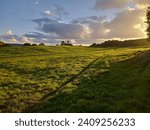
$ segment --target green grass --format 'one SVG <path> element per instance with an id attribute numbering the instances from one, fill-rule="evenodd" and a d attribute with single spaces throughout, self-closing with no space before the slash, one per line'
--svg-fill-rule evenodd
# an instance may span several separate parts
<path id="1" fill-rule="evenodd" d="M 0 50 L 0 112 L 150 112 L 150 94 L 149 96 L 150 88 L 150 47 L 124 48 L 101 48 L 79 47 L 65 47 L 59 46 L 57 47 L 1 47 Z"/>

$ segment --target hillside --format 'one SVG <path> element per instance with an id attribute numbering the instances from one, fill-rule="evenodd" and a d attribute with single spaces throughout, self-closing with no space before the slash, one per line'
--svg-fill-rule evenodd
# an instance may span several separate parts
<path id="1" fill-rule="evenodd" d="M 64 46 L 60 46 L 56 47 L 4 47 L 0 48 L 0 112 L 150 112 L 150 98 L 149 94 L 150 90 L 149 86 L 150 76 L 150 47 L 122 48 L 99 48 Z"/>

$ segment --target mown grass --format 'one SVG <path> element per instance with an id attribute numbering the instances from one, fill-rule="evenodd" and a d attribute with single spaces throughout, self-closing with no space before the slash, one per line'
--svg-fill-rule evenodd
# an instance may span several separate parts
<path id="1" fill-rule="evenodd" d="M 0 112 L 150 112 L 150 98 L 149 94 L 150 90 L 149 86 L 150 76 L 150 58 L 149 47 L 131 48 L 107 48 L 73 47 L 1 47 L 0 50 Z M 62 87 L 62 89 L 58 88 Z"/>

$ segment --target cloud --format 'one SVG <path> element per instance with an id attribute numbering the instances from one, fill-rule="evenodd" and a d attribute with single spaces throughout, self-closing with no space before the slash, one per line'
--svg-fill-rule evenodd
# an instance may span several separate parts
<path id="1" fill-rule="evenodd" d="M 89 31 L 88 38 L 91 39 L 109 39 L 118 38 L 122 39 L 133 38 L 142 38 L 146 37 L 145 30 L 145 24 L 144 22 L 145 12 L 143 9 L 139 8 L 126 8 L 121 11 L 115 14 L 115 17 L 111 20 L 107 20 L 104 16 L 104 18 L 99 19 L 96 17 L 92 17 L 80 18 L 72 21 L 73 23 L 82 24 L 86 24 L 86 26 L 88 26 Z M 94 20 L 88 19 L 90 18 L 94 18 Z"/>
<path id="2" fill-rule="evenodd" d="M 84 32 L 84 26 L 75 24 L 58 23 L 48 23 L 50 24 L 46 23 L 48 24 L 43 24 L 43 26 L 39 29 L 42 31 L 46 33 L 55 33 L 61 37 L 64 38 L 68 38 L 72 39 L 72 38 L 74 39 L 75 38 L 79 39 L 77 38 L 83 38 Z"/>
<path id="3" fill-rule="evenodd" d="M 95 10 L 104 9 L 112 9 L 125 7 L 130 0 L 97 0 L 95 5 L 94 8 Z"/>
<path id="4" fill-rule="evenodd" d="M 144 17 L 145 13 L 142 9 L 132 9 L 132 11 L 130 8 L 126 9 L 116 14 L 116 17 L 110 22 L 106 24 L 106 27 L 110 30 L 108 34 L 108 38 L 114 38 L 112 37 L 123 38 L 134 38 L 145 37 L 145 33 L 142 30 L 144 26 L 143 15 Z"/>
<path id="5" fill-rule="evenodd" d="M 6 32 L 7 37 L 8 36 L 11 35 L 13 35 L 13 32 L 10 30 Z"/>
<path id="6" fill-rule="evenodd" d="M 24 36 L 20 36 L 16 35 L 10 30 L 8 31 L 4 34 L 0 35 L 0 39 L 1 39 L 6 42 L 17 43 L 31 42 L 32 42 L 32 39 L 30 38 L 28 38 Z"/>
<path id="7" fill-rule="evenodd" d="M 150 2 L 149 0 L 131 0 L 134 2 L 140 5 L 148 5 Z"/>
<path id="8" fill-rule="evenodd" d="M 69 15 L 69 11 L 68 13 L 65 8 L 61 5 L 59 4 L 54 4 L 56 5 L 52 5 L 51 9 L 44 10 L 42 13 L 42 15 L 50 17 L 48 16 L 50 16 L 56 19 L 62 19 L 64 17 Z"/>
<path id="9" fill-rule="evenodd" d="M 106 17 L 88 16 L 90 17 L 79 18 L 72 21 L 72 23 L 77 24 L 82 24 L 87 26 L 89 31 L 88 35 L 88 39 L 109 39 L 118 38 L 122 39 L 133 38 L 140 38 L 146 37 L 145 30 L 145 24 L 144 22 L 145 12 L 143 9 L 137 8 L 126 8 L 121 11 L 115 14 L 114 18 L 111 20 L 107 20 Z"/>
<path id="10" fill-rule="evenodd" d="M 106 17 L 104 16 L 87 16 L 89 17 L 78 18 L 71 21 L 71 23 L 78 24 L 84 24 L 95 23 L 100 22 L 106 20 Z"/>
<path id="11" fill-rule="evenodd" d="M 121 9 L 125 7 L 128 7 L 130 3 L 131 4 L 134 4 L 135 6 L 142 7 L 144 8 L 148 6 L 149 2 L 149 0 L 97 0 L 94 6 L 94 9 L 97 10 L 104 10 L 117 9 Z"/>
<path id="12" fill-rule="evenodd" d="M 44 13 L 43 14 L 47 16 L 52 16 L 53 14 L 50 10 L 46 10 L 42 12 Z"/>
<path id="13" fill-rule="evenodd" d="M 78 24 L 68 23 L 63 23 L 63 22 L 48 18 L 40 18 L 42 19 L 37 19 L 31 20 L 34 22 L 38 24 L 37 30 L 50 35 L 54 35 L 58 38 L 60 39 L 61 38 L 75 39 L 76 37 L 76 39 L 85 37 L 86 35 L 86 29 L 87 29 L 85 25 Z"/>
<path id="14" fill-rule="evenodd" d="M 92 39 L 96 39 L 107 38 L 108 29 L 105 25 L 105 23 L 101 22 L 97 23 L 93 23 L 89 25 L 90 30 L 91 34 L 90 32 L 90 38 Z"/>
<path id="15" fill-rule="evenodd" d="M 133 38 L 142 38 L 146 36 L 144 30 L 145 32 L 145 25 L 143 17 L 145 16 L 145 12 L 143 9 L 139 8 L 126 8 L 115 14 L 114 18 L 110 19 L 112 20 L 107 20 L 105 16 L 89 16 L 72 20 L 70 23 L 65 23 L 54 19 L 48 18 L 35 19 L 33 20 L 32 21 L 38 24 L 37 31 L 43 32 L 41 34 L 37 33 L 32 33 L 24 35 L 27 37 L 38 38 L 45 38 L 50 39 L 48 38 L 55 39 L 109 39 L 118 38 L 122 39 Z"/>
<path id="16" fill-rule="evenodd" d="M 33 19 L 32 22 L 36 22 L 34 23 L 39 24 L 37 25 L 41 27 L 43 24 L 48 23 L 58 23 L 58 21 L 50 18 L 41 18 L 37 19 Z"/>
<path id="17" fill-rule="evenodd" d="M 55 4 L 53 10 L 54 13 L 60 17 L 69 15 L 69 11 L 68 13 L 65 8 L 58 4 Z"/>
<path id="18" fill-rule="evenodd" d="M 49 35 L 37 32 L 32 32 L 24 34 L 25 37 L 34 38 L 48 38 L 49 36 Z"/>
<path id="19" fill-rule="evenodd" d="M 40 3 L 37 1 L 34 3 L 37 5 Z"/>
<path id="20" fill-rule="evenodd" d="M 150 3 L 150 1 L 148 0 L 133 0 L 133 1 L 136 5 L 137 7 L 142 8 L 147 8 Z"/>

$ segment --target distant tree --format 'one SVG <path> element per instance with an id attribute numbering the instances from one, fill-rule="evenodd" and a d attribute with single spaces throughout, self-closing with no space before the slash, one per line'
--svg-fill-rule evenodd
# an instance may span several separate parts
<path id="1" fill-rule="evenodd" d="M 29 43 L 24 43 L 24 46 L 31 46 L 31 44 Z"/>
<path id="2" fill-rule="evenodd" d="M 97 46 L 97 44 L 95 43 L 93 43 L 92 46 Z"/>
<path id="3" fill-rule="evenodd" d="M 4 46 L 4 42 L 2 41 L 0 41 L 0 47 L 3 46 Z"/>
<path id="4" fill-rule="evenodd" d="M 11 44 L 5 44 L 2 46 L 7 47 L 11 47 Z"/>
<path id="5" fill-rule="evenodd" d="M 149 42 L 150 40 L 150 7 L 148 7 L 146 17 L 147 21 L 146 19 L 147 26 L 147 30 L 146 28 L 148 39 Z"/>
<path id="6" fill-rule="evenodd" d="M 61 44 L 61 46 L 74 46 L 68 41 L 66 42 L 62 41 Z"/>
<path id="7" fill-rule="evenodd" d="M 32 46 L 37 46 L 37 44 L 32 44 Z"/>
<path id="8" fill-rule="evenodd" d="M 45 44 L 44 43 L 40 43 L 39 46 L 45 46 Z"/>
<path id="9" fill-rule="evenodd" d="M 63 41 L 61 41 L 61 45 L 65 45 L 65 42 Z"/>

